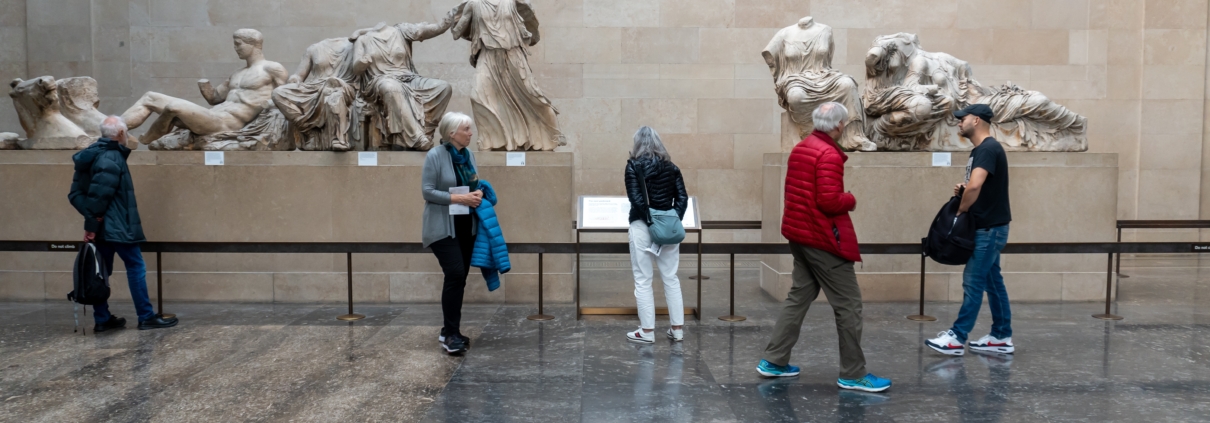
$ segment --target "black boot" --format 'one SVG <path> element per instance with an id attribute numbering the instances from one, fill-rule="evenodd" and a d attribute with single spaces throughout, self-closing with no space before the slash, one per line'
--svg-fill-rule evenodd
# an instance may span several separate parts
<path id="1" fill-rule="evenodd" d="M 151 319 L 139 322 L 138 330 L 143 330 L 174 327 L 178 322 L 176 317 L 166 319 L 159 315 L 157 315 Z"/>
<path id="2" fill-rule="evenodd" d="M 103 323 L 95 324 L 94 328 L 94 332 L 97 333 L 103 332 L 112 329 L 124 328 L 127 321 L 123 318 L 111 315 L 111 316 L 107 321 Z"/>

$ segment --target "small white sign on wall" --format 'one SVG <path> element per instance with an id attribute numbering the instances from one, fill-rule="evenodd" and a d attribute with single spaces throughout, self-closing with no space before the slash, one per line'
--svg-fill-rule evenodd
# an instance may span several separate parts
<path id="1" fill-rule="evenodd" d="M 224 165 L 224 152 L 220 151 L 215 152 L 204 152 L 204 164 L 210 166 L 220 166 Z"/>
<path id="2" fill-rule="evenodd" d="M 951 158 L 951 153 L 947 152 L 936 152 L 932 154 L 932 166 L 941 167 L 948 167 L 952 165 Z"/>
<path id="3" fill-rule="evenodd" d="M 358 152 L 358 166 L 378 166 L 378 157 L 377 152 Z"/>
<path id="4" fill-rule="evenodd" d="M 526 166 L 526 152 L 507 152 L 506 155 L 506 166 Z"/>

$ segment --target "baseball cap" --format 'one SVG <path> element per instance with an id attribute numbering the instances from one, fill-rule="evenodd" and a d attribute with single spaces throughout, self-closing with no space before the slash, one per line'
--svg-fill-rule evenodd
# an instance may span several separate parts
<path id="1" fill-rule="evenodd" d="M 972 104 L 964 108 L 953 113 L 953 117 L 960 119 L 967 115 L 974 115 L 991 124 L 994 114 L 990 107 L 985 104 Z"/>

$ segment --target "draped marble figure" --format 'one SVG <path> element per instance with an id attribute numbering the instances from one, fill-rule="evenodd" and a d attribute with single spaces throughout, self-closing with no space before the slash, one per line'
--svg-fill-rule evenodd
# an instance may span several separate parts
<path id="1" fill-rule="evenodd" d="M 537 85 L 528 62 L 528 47 L 536 45 L 540 38 L 536 16 L 527 0 L 468 0 L 463 3 L 461 16 L 452 30 L 455 39 L 470 40 L 470 64 L 477 68 L 471 100 L 480 149 L 489 150 L 553 150 L 566 142 L 558 127 L 556 116 L 558 112 Z"/>
<path id="2" fill-rule="evenodd" d="M 349 139 L 350 135 L 353 105 L 356 98 L 356 91 L 353 85 L 352 60 L 353 43 L 346 37 L 325 39 L 309 46 L 295 74 L 289 77 L 287 84 L 273 90 L 273 99 L 277 107 L 301 135 L 300 146 L 302 150 L 324 150 L 347 151 L 352 149 Z"/>
<path id="3" fill-rule="evenodd" d="M 852 77 L 844 74 L 833 68 L 831 63 L 835 49 L 831 27 L 816 22 L 809 15 L 796 23 L 777 32 L 762 54 L 773 75 L 780 106 L 785 109 L 801 133 L 796 137 L 800 140 L 813 131 L 812 112 L 821 104 L 835 101 L 843 104 L 849 113 L 845 129 L 837 143 L 846 150 L 874 151 L 876 147 L 867 137 L 864 130 L 864 115 L 857 83 Z"/>
<path id="4" fill-rule="evenodd" d="M 868 120 L 867 134 L 882 150 L 922 150 L 945 151 L 969 150 L 974 146 L 957 135 L 957 120 L 952 117 L 952 111 L 977 103 L 990 105 L 995 115 L 991 132 L 1009 151 L 1087 151 L 1086 118 L 1050 100 L 1039 92 L 1025 90 L 1011 83 L 995 88 L 985 87 L 976 80 L 968 63 L 945 53 L 928 52 L 921 49 L 917 35 L 906 33 L 877 37 L 866 57 L 867 82 L 862 96 Z"/>
<path id="5" fill-rule="evenodd" d="M 265 142 L 266 138 L 277 140 L 284 136 L 284 120 L 274 107 L 271 96 L 274 88 L 285 83 L 289 72 L 279 63 L 266 60 L 262 50 L 263 38 L 261 33 L 253 29 L 239 29 L 233 34 L 234 48 L 239 58 L 245 60 L 246 66 L 238 70 L 225 82 L 214 88 L 207 79 L 198 80 L 198 84 L 203 98 L 214 107 L 206 108 L 189 101 L 154 92 L 147 92 L 121 116 L 130 129 L 138 128 L 153 114 L 160 114 L 139 142 L 151 143 L 180 128 L 171 138 L 150 146 L 154 149 L 181 149 L 198 148 L 198 143 L 223 142 L 223 146 L 215 146 L 210 149 L 246 149 Z"/>
<path id="6" fill-rule="evenodd" d="M 427 40 L 448 30 L 462 9 L 461 5 L 449 11 L 440 23 L 402 23 L 391 26 L 381 22 L 377 27 L 358 30 L 349 38 L 353 44 L 352 72 L 356 75 L 363 99 L 374 110 L 370 111 L 372 132 L 366 150 L 385 148 L 427 150 L 434 146 L 432 140 L 438 122 L 448 106 L 452 90 L 447 81 L 419 76 L 412 60 L 412 43 Z"/>

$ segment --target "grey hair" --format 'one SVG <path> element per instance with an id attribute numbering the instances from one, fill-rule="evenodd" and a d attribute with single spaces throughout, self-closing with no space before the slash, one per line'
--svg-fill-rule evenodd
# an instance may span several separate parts
<path id="1" fill-rule="evenodd" d="M 812 114 L 812 118 L 815 129 L 824 132 L 830 132 L 836 130 L 847 117 L 848 112 L 844 105 L 836 102 L 828 102 L 819 106 Z"/>
<path id="2" fill-rule="evenodd" d="M 452 134 L 465 124 L 469 125 L 473 123 L 473 119 L 464 113 L 456 112 L 447 112 L 442 117 L 437 128 L 437 134 L 442 142 L 448 142 Z"/>
<path id="3" fill-rule="evenodd" d="M 121 117 L 111 115 L 105 118 L 100 125 L 100 132 L 102 137 L 110 139 L 114 139 L 124 131 L 128 130 L 127 126 Z"/>
<path id="4" fill-rule="evenodd" d="M 657 132 L 652 128 L 648 126 L 643 126 L 638 129 L 634 136 L 634 143 L 629 157 L 633 159 L 638 159 L 646 157 L 654 157 L 664 161 L 671 161 L 670 156 L 664 146 Z"/>

